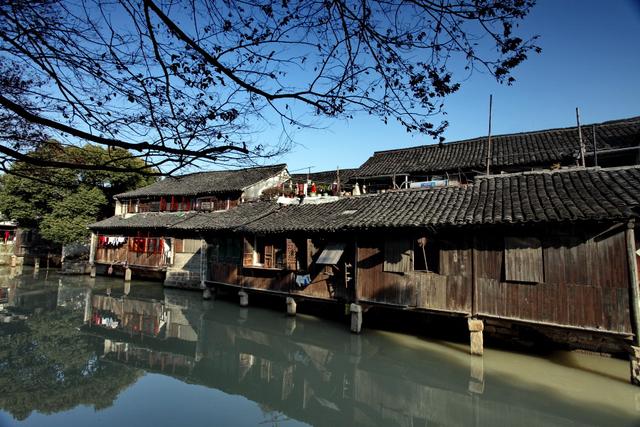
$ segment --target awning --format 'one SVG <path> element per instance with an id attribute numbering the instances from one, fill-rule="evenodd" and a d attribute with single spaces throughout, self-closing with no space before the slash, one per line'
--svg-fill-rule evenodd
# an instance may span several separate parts
<path id="1" fill-rule="evenodd" d="M 316 262 L 318 264 L 331 265 L 335 265 L 338 263 L 344 252 L 346 244 L 344 243 L 328 243 L 324 249 Z"/>

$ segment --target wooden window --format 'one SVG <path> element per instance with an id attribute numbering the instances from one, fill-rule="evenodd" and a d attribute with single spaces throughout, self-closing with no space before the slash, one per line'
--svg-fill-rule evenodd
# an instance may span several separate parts
<path id="1" fill-rule="evenodd" d="M 294 240 L 290 239 L 286 239 L 286 269 L 294 271 L 299 270 L 298 263 L 298 246 Z"/>
<path id="2" fill-rule="evenodd" d="M 243 256 L 243 266 L 253 266 L 267 268 L 273 268 L 284 269 L 286 266 L 286 250 L 285 239 L 270 237 L 256 236 L 252 245 L 246 238 Z"/>
<path id="3" fill-rule="evenodd" d="M 384 271 L 391 272 L 409 272 L 413 270 L 413 253 L 411 240 L 407 238 L 408 239 L 389 239 L 385 241 L 384 250 Z"/>
<path id="4" fill-rule="evenodd" d="M 421 237 L 413 241 L 414 255 L 413 261 L 414 271 L 428 271 L 438 273 L 440 272 L 440 244 L 436 239 L 429 237 Z"/>
<path id="5" fill-rule="evenodd" d="M 244 240 L 243 257 L 243 266 L 248 267 L 248 266 L 252 266 L 254 263 L 254 252 L 253 239 L 251 238 L 245 238 Z"/>
<path id="6" fill-rule="evenodd" d="M 543 253 L 540 239 L 529 237 L 505 237 L 504 241 L 505 251 L 505 280 L 510 281 L 541 283 L 544 281 L 543 260 Z"/>

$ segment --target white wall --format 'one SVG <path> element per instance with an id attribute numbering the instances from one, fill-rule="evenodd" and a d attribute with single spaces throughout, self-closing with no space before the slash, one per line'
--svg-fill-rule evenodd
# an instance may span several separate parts
<path id="1" fill-rule="evenodd" d="M 263 180 L 251 186 L 247 187 L 244 191 L 242 196 L 245 201 L 250 200 L 254 200 L 260 197 L 263 191 L 269 188 L 275 187 L 287 181 L 290 177 L 286 169 L 283 169 L 280 173 L 272 177 Z"/>

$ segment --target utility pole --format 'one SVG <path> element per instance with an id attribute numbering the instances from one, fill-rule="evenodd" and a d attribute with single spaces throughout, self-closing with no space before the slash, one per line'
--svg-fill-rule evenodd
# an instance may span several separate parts
<path id="1" fill-rule="evenodd" d="M 580 159 L 582 168 L 586 167 L 585 156 L 585 147 L 584 142 L 582 136 L 581 128 L 580 124 L 579 109 L 580 108 L 576 107 L 576 116 L 578 132 L 579 137 L 580 149 Z"/>
<path id="2" fill-rule="evenodd" d="M 490 173 L 491 153 L 491 138 L 492 116 L 492 94 L 490 94 L 489 103 L 489 124 L 488 128 L 487 151 L 486 174 L 487 175 L 491 174 Z"/>

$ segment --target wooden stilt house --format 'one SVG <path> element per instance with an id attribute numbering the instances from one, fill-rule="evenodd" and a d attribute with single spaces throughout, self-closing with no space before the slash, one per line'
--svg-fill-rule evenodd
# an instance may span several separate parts
<path id="1" fill-rule="evenodd" d="M 281 206 L 261 216 L 227 225 L 225 240 L 232 257 L 208 256 L 208 284 L 240 287 L 245 291 L 274 293 L 299 298 L 307 298 L 452 315 L 533 326 L 554 339 L 569 340 L 570 333 L 604 335 L 607 340 L 592 340 L 597 350 L 608 351 L 636 342 L 638 329 L 638 304 L 636 216 L 640 213 L 640 167 L 608 169 L 580 169 L 493 176 L 477 179 L 473 185 L 422 190 L 405 190 L 342 199 L 336 202 L 316 205 Z M 210 244 L 219 240 L 214 229 L 202 235 Z M 589 347 L 585 341 L 575 345 Z"/>

